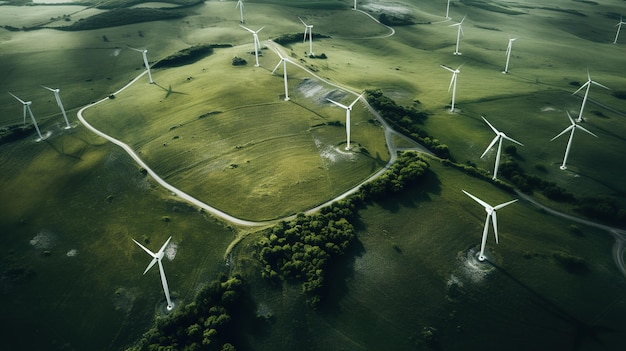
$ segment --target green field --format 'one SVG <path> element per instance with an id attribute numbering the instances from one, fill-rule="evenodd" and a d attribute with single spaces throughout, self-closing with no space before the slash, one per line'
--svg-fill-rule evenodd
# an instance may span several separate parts
<path id="1" fill-rule="evenodd" d="M 268 2 L 246 1 L 246 26 L 258 30 L 263 49 L 259 67 L 254 67 L 252 36 L 240 27 L 235 1 L 210 1 L 184 9 L 186 18 L 72 32 L 53 30 L 11 31 L 0 28 L 0 87 L 34 103 L 32 109 L 47 140 L 35 143 L 35 135 L 0 145 L 0 234 L 4 241 L 0 256 L 0 295 L 6 301 L 0 309 L 3 344 L 13 350 L 123 349 L 134 342 L 162 313 L 164 299 L 156 268 L 141 276 L 150 258 L 130 241 L 133 237 L 155 251 L 171 235 L 173 244 L 164 265 L 175 303 L 189 303 L 197 290 L 220 273 L 241 272 L 249 283 L 252 302 L 272 312 L 273 319 L 262 331 L 250 331 L 243 350 L 413 350 L 417 349 L 556 350 L 619 349 L 624 335 L 626 302 L 625 281 L 613 258 L 614 238 L 607 232 L 553 216 L 522 200 L 499 212 L 500 244 L 496 245 L 490 232 L 487 247 L 490 259 L 498 266 L 470 270 L 467 255 L 479 245 L 485 211 L 461 192 L 462 188 L 495 205 L 515 198 L 492 185 L 433 160 L 425 181 L 404 194 L 358 211 L 356 252 L 333 266 L 328 301 L 319 312 L 308 308 L 297 284 L 270 285 L 260 277 L 255 245 L 260 235 L 255 229 L 230 224 L 178 199 L 145 175 L 123 150 L 95 135 L 77 121 L 76 111 L 117 91 L 144 70 L 141 55 L 128 47 L 147 48 L 151 63 L 197 44 L 231 44 L 188 66 L 152 70 L 156 84 L 149 84 L 146 76 L 115 96 L 86 110 L 84 116 L 92 125 L 131 146 L 152 169 L 169 183 L 219 210 L 245 220 L 273 220 L 308 210 L 352 188 L 384 166 L 390 157 L 382 127 L 360 101 L 352 112 L 352 152 L 345 152 L 344 111 L 326 102 L 327 96 L 348 105 L 362 90 L 379 88 L 396 102 L 430 114 L 422 128 L 448 146 L 455 161 L 493 171 L 495 149 L 479 159 L 494 135 L 481 117 L 526 146 L 517 148 L 517 161 L 525 171 L 557 184 L 578 197 L 609 196 L 624 206 L 626 107 L 622 69 L 626 37 L 612 45 L 624 1 L 451 1 L 451 21 L 444 21 L 445 1 L 359 1 L 359 7 L 376 18 L 380 13 L 409 15 L 418 24 L 391 29 L 352 9 L 352 1 L 321 0 L 313 2 L 276 0 Z M 0 6 L 0 25 L 18 28 L 40 25 L 61 26 L 106 10 L 66 4 L 57 6 Z M 565 111 L 577 116 L 583 94 L 571 95 L 585 81 L 588 68 L 592 79 L 612 89 L 591 88 L 583 126 L 598 135 L 599 139 L 577 131 L 566 171 L 559 170 L 568 136 L 549 141 L 569 124 Z M 279 47 L 267 39 L 304 31 L 297 16 L 314 25 L 313 51 L 328 59 L 307 58 L 308 42 Z M 0 94 L 0 126 L 22 124 L 22 106 L 7 93 Z M 284 101 L 282 67 L 270 74 L 279 60 L 274 45 L 309 72 L 288 63 L 290 101 Z M 455 114 L 450 112 L 449 73 L 440 66 L 460 67 Z M 73 127 L 67 131 L 52 94 L 39 86 L 59 87 Z M 583 259 L 586 269 L 568 272 L 557 259 L 564 256 Z M 467 14 L 458 57 L 453 55 L 457 29 L 448 26 Z M 438 344 L 419 344 L 425 326 L 438 329 Z M 507 38 L 515 38 L 508 75 L 503 74 Z M 558 210 L 575 214 L 570 207 L 535 195 L 535 199 Z M 229 267 L 223 260 L 234 239 L 241 237 Z M 246 66 L 231 66 L 234 55 L 248 60 Z M 412 145 L 394 136 L 396 146 Z M 331 38 L 314 39 L 317 32 Z"/>

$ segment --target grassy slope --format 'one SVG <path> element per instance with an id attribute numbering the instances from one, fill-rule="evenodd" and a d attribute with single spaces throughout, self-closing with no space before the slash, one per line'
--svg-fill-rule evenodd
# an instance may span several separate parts
<path id="1" fill-rule="evenodd" d="M 31 280 L 12 285 L 2 294 L 16 304 L 3 306 L 3 317 L 22 316 L 15 329 L 40 328 L 42 337 L 30 341 L 57 339 L 59 344 L 107 346 L 119 329 L 119 321 L 127 314 L 112 311 L 118 286 L 139 291 L 132 312 L 114 346 L 123 344 L 149 324 L 155 306 L 163 299 L 156 272 L 139 277 L 148 260 L 128 239 L 135 233 L 163 233 L 150 244 L 156 246 L 167 237 L 166 229 L 188 233 L 190 243 L 181 245 L 181 254 L 166 268 L 172 290 L 189 297 L 196 282 L 213 276 L 232 233 L 218 227 L 208 230 L 226 241 L 209 245 L 215 251 L 206 256 L 206 220 L 196 215 L 153 210 L 163 195 L 148 196 L 145 189 L 138 190 L 136 167 L 119 160 L 126 158 L 110 146 L 83 146 L 101 143 L 82 133 L 78 141 L 56 129 L 61 120 L 51 95 L 37 85 L 60 85 L 67 108 L 75 108 L 114 91 L 141 70 L 141 59 L 117 60 L 130 50 L 111 56 L 116 46 L 149 47 L 151 60 L 199 42 L 249 43 L 249 34 L 235 29 L 238 15 L 229 3 L 210 2 L 184 23 L 156 23 L 69 34 L 47 31 L 16 33 L 2 31 L 2 86 L 31 101 L 44 130 L 55 130 L 55 148 L 83 158 L 77 170 L 69 163 L 57 168 L 57 151 L 41 151 L 41 145 L 26 141 L 2 146 L 2 231 L 8 239 L 3 270 L 14 259 L 39 273 Z M 585 79 L 585 67 L 589 65 L 594 79 L 613 88 L 624 84 L 616 68 L 621 46 L 606 45 L 614 36 L 613 19 L 606 19 L 605 12 L 618 12 L 619 1 L 598 6 L 563 0 L 554 6 L 577 7 L 590 14 L 586 19 L 546 10 L 527 10 L 534 16 L 506 17 L 453 2 L 452 15 L 457 19 L 468 12 L 460 58 L 451 56 L 455 37 L 446 23 L 401 28 L 392 39 L 360 40 L 338 38 L 314 42 L 314 52 L 326 52 L 330 61 L 313 61 L 323 75 L 358 89 L 381 86 L 406 103 L 418 98 L 433 114 L 426 127 L 450 146 L 459 160 L 470 159 L 491 170 L 493 159 L 477 160 L 492 136 L 478 116 L 485 113 L 493 123 L 528 146 L 520 151 L 530 168 L 537 162 L 558 163 L 564 146 L 559 144 L 548 150 L 541 144 L 568 124 L 563 112 L 537 113 L 548 101 L 575 110 L 580 100 L 569 96 L 576 88 L 568 83 Z M 444 348 L 459 346 L 453 342 L 476 344 L 476 335 L 491 336 L 494 329 L 504 333 L 500 346 L 528 342 L 527 333 L 539 331 L 548 348 L 555 349 L 573 335 L 574 324 L 565 324 L 541 307 L 539 300 L 502 276 L 490 275 L 489 284 L 470 286 L 465 302 L 454 305 L 441 298 L 448 278 L 459 269 L 455 253 L 478 243 L 483 216 L 479 208 L 459 192 L 461 186 L 495 202 L 508 200 L 506 195 L 489 192 L 469 178 L 438 169 L 440 196 L 432 185 L 431 202 L 418 203 L 419 216 L 409 200 L 364 212 L 361 239 L 366 251 L 354 262 L 356 269 L 338 304 L 339 314 L 315 315 L 302 309 L 296 287 L 277 294 L 260 282 L 256 284 L 257 298 L 277 311 L 276 325 L 265 335 L 253 335 L 260 348 L 290 349 L 302 342 L 356 349 L 392 342 L 407 348 L 424 324 L 439 327 Z M 623 324 L 622 279 L 610 260 L 611 239 L 586 228 L 581 239 L 563 230 L 569 224 L 551 218 L 536 222 L 537 214 L 521 204 L 519 219 L 512 208 L 501 212 L 502 241 L 496 252 L 507 271 L 580 320 L 605 326 Z M 356 13 L 336 14 L 252 3 L 257 8 L 246 15 L 251 27 L 266 25 L 268 11 L 290 20 L 275 21 L 262 32 L 262 39 L 286 32 L 302 31 L 297 15 L 304 17 L 322 31 L 321 22 L 328 19 L 326 33 L 350 30 L 343 18 L 354 18 L 369 35 L 382 35 L 385 30 L 374 30 Z M 548 255 L 564 244 L 571 253 L 593 261 L 592 272 L 580 278 L 565 272 L 548 257 L 520 258 L 527 250 Z M 603 150 L 621 150 L 622 119 L 589 104 L 586 111 L 599 110 L 611 118 L 589 120 L 589 128 L 608 141 Z M 444 110 L 449 75 L 438 64 L 454 66 L 466 62 L 459 83 L 459 105 L 468 115 L 448 115 Z M 570 160 L 574 166 L 591 172 L 599 155 L 576 146 L 599 140 L 579 134 Z M 42 229 L 52 230 L 59 240 L 47 259 L 27 243 Z M 21 108 L 8 94 L 0 95 L 2 124 L 21 122 Z M 617 157 L 602 163 L 594 177 L 612 186 L 623 170 L 605 167 L 623 164 Z M 440 3 L 428 2 L 412 8 L 417 18 L 435 21 L 444 10 Z M 516 122 L 506 120 L 503 106 L 516 106 L 515 113 L 533 119 L 533 131 L 515 130 Z M 521 38 L 515 44 L 510 76 L 501 75 L 508 32 Z M 548 175 L 559 181 L 571 180 L 580 192 L 587 193 L 597 185 L 550 169 Z M 623 111 L 624 102 L 593 88 L 590 96 Z M 472 234 L 464 235 L 465 229 L 437 214 L 444 208 L 463 216 L 463 225 L 472 229 Z M 418 276 L 420 283 L 403 287 L 391 280 L 381 289 L 378 284 L 389 275 L 408 281 Z M 123 242 L 118 251 L 126 252 L 127 261 L 116 260 L 101 248 Z M 207 259 L 208 272 L 196 267 L 199 280 L 188 275 L 200 259 Z M 280 77 L 274 77 L 272 97 L 282 92 Z M 85 230 L 104 233 L 97 242 L 84 236 Z M 64 257 L 66 251 L 75 247 L 80 251 L 76 258 Z M 294 53 L 308 51 L 308 44 L 294 44 Z M 510 94 L 528 92 L 531 104 Z M 450 239 L 433 242 L 430 233 L 440 233 Z M 416 227 L 424 230 L 419 239 L 408 237 Z M 487 24 L 502 31 L 486 31 L 475 26 Z M 558 46 L 541 39 L 558 35 Z M 118 194 L 109 206 L 102 200 L 112 194 Z M 57 274 L 60 268 L 74 271 L 76 275 Z M 613 334 L 601 334 L 602 341 L 612 342 Z M 602 286 L 603 297 L 589 290 Z M 168 224 L 160 220 L 163 214 L 174 219 Z M 499 106 L 494 97 L 510 97 Z M 456 335 L 455 326 L 460 325 L 467 331 Z M 389 246 L 399 244 L 402 255 Z M 566 31 L 553 28 L 569 23 Z M 457 318 L 446 317 L 455 308 Z M 2 335 L 20 335 L 12 329 Z M 172 75 L 173 90 L 180 88 Z M 511 228 L 528 228 L 520 234 Z M 591 64 L 579 57 L 593 57 Z M 425 267 L 412 272 L 406 267 Z M 105 34 L 112 42 L 101 42 Z M 518 320 L 518 311 L 527 311 Z M 587 349 L 596 346 L 587 340 Z M 9 342 L 25 342 L 23 337 Z M 273 69 L 274 60 L 265 68 Z"/>

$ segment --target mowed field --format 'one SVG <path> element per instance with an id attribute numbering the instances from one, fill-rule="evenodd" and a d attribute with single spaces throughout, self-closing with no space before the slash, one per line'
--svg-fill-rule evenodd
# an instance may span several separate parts
<path id="1" fill-rule="evenodd" d="M 348 105 L 357 96 L 327 84 L 334 83 L 358 93 L 376 87 L 397 101 L 431 113 L 423 128 L 450 147 L 454 159 L 492 170 L 495 150 L 479 158 L 494 135 L 479 116 L 522 143 L 518 161 L 525 170 L 557 183 L 578 196 L 610 195 L 623 202 L 625 102 L 613 93 L 624 90 L 624 43 L 612 44 L 622 2 L 552 1 L 451 2 L 451 21 L 444 21 L 445 1 L 382 1 L 359 4 L 372 13 L 409 13 L 419 24 L 394 28 L 395 33 L 360 12 L 350 10 L 351 1 L 246 3 L 246 26 L 259 29 L 264 48 L 259 67 L 253 67 L 252 36 L 239 26 L 235 2 L 209 1 L 190 10 L 187 18 L 79 32 L 64 32 L 48 29 L 26 32 L 0 31 L 0 88 L 32 102 L 32 109 L 48 141 L 35 143 L 34 136 L 0 146 L 0 232 L 5 243 L 1 253 L 2 337 L 14 349 L 121 349 L 138 337 L 160 312 L 165 301 L 156 270 L 141 276 L 150 258 L 129 240 L 134 237 L 155 251 L 171 234 L 177 250 L 164 264 L 175 302 L 188 302 L 198 287 L 225 269 L 223 255 L 231 241 L 242 232 L 178 201 L 142 174 L 126 154 L 83 128 L 74 117 L 78 108 L 112 94 L 143 71 L 141 56 L 127 47 L 148 48 L 151 62 L 198 43 L 222 43 L 234 45 L 186 67 L 152 70 L 157 85 L 148 84 L 146 76 L 112 99 L 86 110 L 85 117 L 97 127 L 130 145 L 167 181 L 207 203 L 244 219 L 266 220 L 304 211 L 350 188 L 382 166 L 388 158 L 381 129 L 359 102 L 352 111 L 354 152 L 344 153 L 345 128 L 323 124 L 344 120 L 344 111 L 325 102 L 327 96 Z M 254 234 L 238 245 L 236 270 L 246 273 L 255 302 L 275 313 L 272 326 L 249 337 L 253 349 L 413 349 L 425 326 L 439 329 L 442 349 L 598 349 L 595 336 L 609 349 L 619 347 L 625 306 L 624 279 L 612 259 L 613 240 L 607 233 L 580 225 L 582 233 L 570 230 L 572 222 L 553 218 L 521 201 L 500 212 L 500 244 L 496 246 L 490 233 L 487 247 L 499 269 L 472 271 L 463 259 L 479 244 L 485 212 L 461 192 L 462 188 L 494 204 L 513 199 L 489 185 L 433 162 L 433 171 L 424 187 L 360 212 L 358 255 L 336 266 L 328 309 L 313 313 L 303 305 L 299 286 L 269 287 L 254 270 Z M 308 42 L 291 44 L 280 50 L 328 82 L 287 64 L 291 102 L 283 101 L 282 67 L 271 74 L 279 59 L 266 39 L 304 30 L 297 16 L 314 25 L 313 31 L 333 37 L 313 41 L 313 52 L 327 54 L 327 60 L 305 58 Z M 583 94 L 571 95 L 586 81 L 587 67 L 593 80 L 612 88 L 611 92 L 592 85 L 583 125 L 600 138 L 577 132 L 566 172 L 559 171 L 567 136 L 548 142 L 569 124 L 565 111 L 576 117 Z M 75 6 L 0 7 L 0 24 L 28 25 L 82 9 Z M 8 94 L 0 94 L 0 125 L 22 124 L 22 106 Z M 564 270 L 553 257 L 560 251 L 584 259 L 590 269 L 579 275 Z M 38 85 L 58 87 L 74 128 L 66 132 L 53 95 Z M 457 90 L 456 113 L 450 113 L 449 73 L 440 66 L 461 67 Z M 448 26 L 466 15 L 459 56 L 453 56 L 457 28 Z M 514 43 L 509 75 L 502 74 L 508 38 L 520 38 Z M 247 66 L 234 68 L 229 62 L 234 55 L 246 58 Z M 73 14 L 73 21 L 98 9 Z"/>

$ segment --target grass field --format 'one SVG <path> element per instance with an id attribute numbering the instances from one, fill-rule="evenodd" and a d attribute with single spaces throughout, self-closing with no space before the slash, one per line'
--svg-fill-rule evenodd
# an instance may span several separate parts
<path id="1" fill-rule="evenodd" d="M 295 43 L 283 49 L 289 56 L 324 79 L 357 92 L 378 87 L 398 102 L 431 113 L 423 128 L 449 146 L 454 159 L 492 171 L 495 151 L 479 158 L 494 135 L 479 116 L 526 145 L 517 149 L 523 169 L 556 183 L 579 196 L 608 195 L 625 204 L 623 157 L 626 102 L 613 94 L 624 89 L 623 52 L 626 41 L 612 44 L 623 1 L 554 1 L 451 1 L 450 15 L 457 22 L 467 13 L 459 56 L 452 55 L 457 31 L 444 21 L 445 1 L 383 1 L 358 3 L 375 16 L 381 11 L 408 13 L 420 24 L 395 28 L 395 34 L 361 12 L 350 10 L 351 1 L 277 1 L 268 2 L 246 1 L 246 26 L 259 29 L 264 48 L 259 67 L 253 67 L 252 36 L 238 25 L 239 14 L 233 2 L 210 1 L 190 9 L 187 18 L 71 33 L 48 29 L 24 32 L 0 31 L 0 88 L 32 102 L 32 108 L 43 132 L 52 133 L 47 141 L 35 143 L 31 137 L 0 146 L 0 232 L 5 244 L 0 254 L 0 294 L 6 302 L 0 310 L 3 342 L 13 349 L 123 349 L 151 324 L 165 301 L 156 270 L 140 275 L 150 260 L 130 239 L 149 240 L 148 247 L 156 250 L 171 234 L 178 249 L 174 260 L 164 262 L 175 302 L 188 302 L 198 287 L 225 269 L 223 255 L 234 238 L 251 230 L 229 226 L 173 198 L 144 175 L 121 150 L 86 131 L 75 118 L 77 109 L 116 91 L 144 70 L 140 55 L 127 47 L 148 48 L 151 62 L 198 43 L 233 44 L 192 65 L 152 71 L 158 85 L 149 85 L 146 77 L 114 98 L 84 112 L 92 124 L 129 144 L 166 180 L 215 207 L 246 219 L 269 219 L 303 211 L 340 193 L 378 169 L 388 158 L 381 128 L 358 102 L 353 113 L 352 139 L 367 151 L 344 155 L 345 129 L 323 123 L 344 121 L 344 111 L 325 102 L 325 93 L 348 104 L 354 97 L 288 64 L 290 101 L 283 101 L 282 68 L 270 75 L 278 60 L 266 39 L 304 31 L 297 15 L 314 25 L 313 32 L 332 36 L 312 42 L 315 54 L 326 53 L 328 60 L 306 58 L 309 43 Z M 494 204 L 510 200 L 511 195 L 432 160 L 432 171 L 423 187 L 360 212 L 358 254 L 337 265 L 328 309 L 316 313 L 306 308 L 298 286 L 271 287 L 259 278 L 254 257 L 254 232 L 235 248 L 238 269 L 247 275 L 255 302 L 274 313 L 273 323 L 264 330 L 249 335 L 252 349 L 413 350 L 424 326 L 438 328 L 441 349 L 599 349 L 595 336 L 609 349 L 619 348 L 625 322 L 624 280 L 611 257 L 612 238 L 607 233 L 580 225 L 581 233 L 571 230 L 571 222 L 546 215 L 522 201 L 500 211 L 501 237 L 496 247 L 490 234 L 487 248 L 498 267 L 478 275 L 461 260 L 479 243 L 485 211 L 461 192 L 462 188 Z M 568 125 L 566 110 L 576 116 L 583 95 L 571 95 L 585 81 L 588 67 L 592 78 L 613 90 L 591 87 L 584 126 L 600 138 L 577 132 L 566 172 L 559 170 L 567 137 L 548 141 Z M 0 7 L 0 25 L 30 26 L 70 12 L 73 20 L 101 11 L 65 6 Z M 22 123 L 22 107 L 8 93 L 0 94 L 0 126 Z M 559 265 L 554 255 L 562 252 L 584 259 L 589 270 L 575 275 Z M 38 85 L 58 87 L 74 128 L 66 132 L 53 96 Z M 457 113 L 450 113 L 449 73 L 440 66 L 461 67 L 457 91 Z M 515 37 L 509 75 L 502 74 L 508 37 Z M 234 55 L 246 58 L 248 66 L 234 68 L 229 61 Z"/>

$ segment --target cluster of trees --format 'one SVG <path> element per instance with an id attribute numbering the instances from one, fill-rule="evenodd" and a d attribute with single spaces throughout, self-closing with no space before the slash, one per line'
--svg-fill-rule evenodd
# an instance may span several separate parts
<path id="1" fill-rule="evenodd" d="M 387 14 L 383 13 L 379 15 L 379 21 L 384 24 L 390 26 L 400 26 L 411 25 L 416 24 L 414 20 L 411 16 L 407 15 L 403 15 L 399 16 L 391 14 Z"/>
<path id="2" fill-rule="evenodd" d="M 442 160 L 442 165 L 455 168 L 473 177 L 487 181 L 492 183 L 498 187 L 510 193 L 514 193 L 514 188 L 508 183 L 502 181 L 498 179 L 493 180 L 491 175 L 485 170 L 481 168 L 477 168 L 475 164 L 468 161 L 467 164 L 461 164 L 448 160 Z"/>
<path id="3" fill-rule="evenodd" d="M 510 151 L 508 151 L 505 159 L 500 166 L 500 175 L 507 179 L 523 192 L 531 195 L 535 191 L 539 191 L 549 198 L 555 201 L 574 203 L 576 200 L 573 194 L 568 192 L 553 182 L 546 181 L 537 176 L 527 174 L 511 156 L 515 154 Z"/>
<path id="4" fill-rule="evenodd" d="M 157 318 L 154 326 L 143 335 L 136 345 L 127 349 L 127 351 L 180 350 L 210 350 L 235 351 L 238 338 L 236 326 L 240 324 L 237 319 L 242 319 L 244 302 L 247 290 L 245 283 L 239 275 L 228 278 L 224 276 L 201 289 L 193 301 L 187 305 L 175 308 L 171 315 L 163 318 Z"/>
<path id="5" fill-rule="evenodd" d="M 418 153 L 409 151 L 400 155 L 392 167 L 377 179 L 363 185 L 358 193 L 322 209 L 319 213 L 307 216 L 300 214 L 291 222 L 282 221 L 266 231 L 264 237 L 258 242 L 259 258 L 262 264 L 262 276 L 273 281 L 295 281 L 300 282 L 309 306 L 316 308 L 324 298 L 323 294 L 329 266 L 340 257 L 346 254 L 348 250 L 356 239 L 356 234 L 352 223 L 357 214 L 357 207 L 370 200 L 377 200 L 397 193 L 413 184 L 427 172 L 429 165 Z"/>
<path id="6" fill-rule="evenodd" d="M 396 161 L 384 174 L 372 181 L 364 184 L 361 187 L 359 196 L 364 200 L 379 200 L 400 192 L 408 186 L 413 184 L 425 174 L 429 167 L 428 162 L 416 152 L 412 151 L 406 151 L 399 155 Z"/>
<path id="7" fill-rule="evenodd" d="M 142 3 L 147 2 L 144 0 L 106 0 L 108 1 L 96 2 L 95 7 L 101 9 L 110 9 L 117 8 L 130 7 Z M 160 0 L 159 2 L 175 4 L 181 7 L 186 6 L 191 6 L 203 3 L 205 0 Z"/>
<path id="8" fill-rule="evenodd" d="M 626 210 L 620 205 L 616 199 L 607 197 L 589 197 L 581 199 L 578 203 L 576 210 L 581 213 L 590 218 L 593 218 L 607 222 L 622 226 L 626 226 Z"/>
<path id="9" fill-rule="evenodd" d="M 182 18 L 186 16 L 184 12 L 175 10 L 144 8 L 117 8 L 100 13 L 78 21 L 68 26 L 62 27 L 58 27 L 57 29 L 69 31 L 76 31 L 98 29 L 145 22 Z"/>
<path id="10" fill-rule="evenodd" d="M 302 32 L 300 33 L 284 34 L 272 40 L 275 42 L 283 46 L 294 43 L 298 43 L 302 42 L 305 34 L 306 33 Z M 315 33 L 314 38 L 329 38 L 331 37 L 323 34 Z M 308 41 L 308 36 L 306 38 Z"/>
<path id="11" fill-rule="evenodd" d="M 356 235 L 354 228 L 349 219 L 354 218 L 355 206 L 351 200 L 344 200 L 323 209 L 320 213 L 308 216 L 299 213 L 295 220 L 288 222 L 282 221 L 266 232 L 264 238 L 258 242 L 259 257 L 263 265 L 262 276 L 272 280 L 299 281 L 309 306 L 316 308 L 323 299 L 323 290 L 327 274 L 327 269 L 333 260 L 345 254 L 355 239 Z"/>
<path id="12" fill-rule="evenodd" d="M 367 100 L 374 109 L 376 109 L 385 120 L 392 125 L 395 130 L 408 136 L 430 149 L 436 155 L 441 158 L 450 158 L 450 152 L 448 146 L 431 136 L 419 126 L 429 117 L 425 112 L 421 112 L 412 107 L 405 107 L 397 104 L 383 93 L 379 88 L 375 90 L 365 90 Z"/>
<path id="13" fill-rule="evenodd" d="M 193 63 L 203 58 L 212 54 L 214 48 L 233 47 L 229 44 L 202 44 L 189 47 L 179 51 L 165 58 L 160 60 L 153 66 L 154 68 L 173 67 L 181 66 Z"/>

